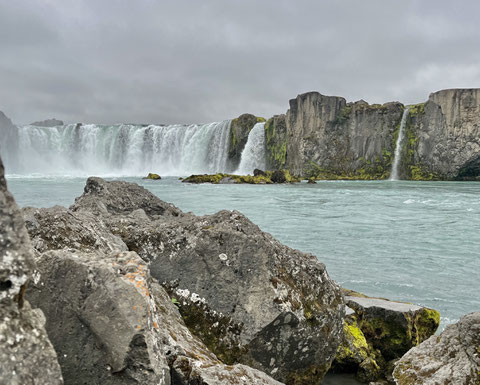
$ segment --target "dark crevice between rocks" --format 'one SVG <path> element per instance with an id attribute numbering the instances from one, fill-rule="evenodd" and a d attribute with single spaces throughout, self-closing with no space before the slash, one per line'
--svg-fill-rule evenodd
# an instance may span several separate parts
<path id="1" fill-rule="evenodd" d="M 12 286 L 12 282 L 9 280 L 5 280 L 7 281 L 0 281 L 0 291 L 8 291 Z"/>

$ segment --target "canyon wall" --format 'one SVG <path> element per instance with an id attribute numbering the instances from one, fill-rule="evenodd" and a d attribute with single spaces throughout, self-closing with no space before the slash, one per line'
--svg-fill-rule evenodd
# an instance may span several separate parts
<path id="1" fill-rule="evenodd" d="M 287 168 L 294 174 L 323 179 L 388 179 L 390 175 L 400 123 L 405 106 L 398 102 L 370 105 L 363 100 L 348 104 L 343 97 L 321 95 L 316 92 L 309 92 L 290 100 L 290 108 L 285 115 L 278 115 L 268 120 L 265 126 L 267 164 L 270 169 Z M 480 178 L 480 89 L 455 89 L 439 91 L 431 94 L 427 102 L 409 106 L 409 113 L 406 118 L 405 135 L 401 143 L 399 174 L 401 179 L 426 180 L 475 180 Z"/>

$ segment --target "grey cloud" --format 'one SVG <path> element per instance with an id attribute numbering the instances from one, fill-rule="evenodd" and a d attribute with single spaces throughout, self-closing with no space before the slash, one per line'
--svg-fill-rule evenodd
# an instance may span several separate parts
<path id="1" fill-rule="evenodd" d="M 184 123 L 220 120 L 234 117 L 246 111 L 267 117 L 287 110 L 289 99 L 302 92 L 317 90 L 325 94 L 345 96 L 348 100 L 362 99 L 377 103 L 395 100 L 410 103 L 424 101 L 430 92 L 443 88 L 480 86 L 480 30 L 476 19 L 480 13 L 480 3 L 473 0 L 461 2 L 411 0 L 400 2 L 379 0 L 309 1 L 234 1 L 216 0 L 206 1 L 114 0 L 110 1 L 40 0 L 11 1 L 0 0 L 0 108 L 16 122 L 23 123 L 54 116 L 69 122 L 133 122 Z"/>

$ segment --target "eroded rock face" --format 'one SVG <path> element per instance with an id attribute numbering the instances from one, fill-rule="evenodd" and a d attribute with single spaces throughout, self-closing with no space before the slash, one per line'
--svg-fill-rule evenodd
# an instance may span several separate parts
<path id="1" fill-rule="evenodd" d="M 265 374 L 241 365 L 226 366 L 215 357 L 198 338 L 194 337 L 185 326 L 177 309 L 163 288 L 151 278 L 148 267 L 135 252 L 88 253 L 65 251 L 54 251 L 42 254 L 38 260 L 37 282 L 28 290 L 28 298 L 43 309 L 47 317 L 47 330 L 58 353 L 66 384 L 134 384 L 189 385 L 206 384 L 210 385 L 237 384 L 280 385 Z"/>
<path id="2" fill-rule="evenodd" d="M 420 179 L 427 179 L 432 174 L 430 178 L 447 179 L 475 179 L 480 176 L 480 89 L 453 89 L 439 91 L 431 94 L 427 102 L 423 105 L 419 105 L 412 114 L 412 121 L 411 136 L 414 141 L 413 152 L 413 158 L 409 163 L 416 168 L 410 171 Z"/>
<path id="3" fill-rule="evenodd" d="M 324 178 L 333 178 L 384 179 L 389 177 L 394 148 L 394 133 L 398 128 L 404 107 L 401 103 L 389 103 L 382 105 L 370 105 L 363 101 L 348 104 L 344 98 L 340 97 L 325 96 L 315 92 L 311 92 L 298 96 L 290 102 L 290 107 L 286 115 L 287 141 L 286 154 L 287 158 L 286 167 L 295 174 L 304 175 L 310 171 L 313 162 L 317 168 L 317 174 Z"/>
<path id="4" fill-rule="evenodd" d="M 107 253 L 114 251 L 126 251 L 127 247 L 123 241 L 118 237 L 113 235 L 100 217 L 87 211 L 81 211 L 73 212 L 63 207 L 57 206 L 50 208 L 38 208 L 29 207 L 22 209 L 22 213 L 25 220 L 26 226 L 32 240 L 33 246 L 36 252 L 41 253 L 52 250 L 60 250 L 64 249 L 75 250 L 81 250 L 84 252 L 92 252 L 97 251 Z"/>
<path id="5" fill-rule="evenodd" d="M 420 345 L 412 349 L 395 364 L 394 377 L 398 385 L 428 385 L 441 384 L 464 385 L 476 385 L 480 383 L 480 312 L 475 312 L 462 317 L 458 323 L 453 325 L 448 325 L 440 335 L 431 337 Z"/>
<path id="6" fill-rule="evenodd" d="M 33 268 L 33 262 L 30 241 L 20 212 L 12 196 L 8 191 L 4 175 L 3 163 L 0 158 L 0 384 L 26 384 L 35 382 L 35 384 L 63 384 L 62 377 L 56 354 L 51 345 L 45 332 L 43 315 L 41 311 L 31 309 L 30 304 L 24 300 L 24 290 Z"/>
<path id="7" fill-rule="evenodd" d="M 329 278 L 324 265 L 318 262 L 316 257 L 290 249 L 262 231 L 239 212 L 222 211 L 214 215 L 202 217 L 185 216 L 176 220 L 153 224 L 147 228 L 140 229 L 119 221 L 111 230 L 138 252 L 141 257 L 150 262 L 151 274 L 165 284 L 172 296 L 181 300 L 180 310 L 187 323 L 219 357 L 228 362 L 244 362 L 265 371 L 281 381 L 293 384 L 320 382 L 331 363 L 340 340 L 343 326 L 343 299 L 338 286 Z"/>

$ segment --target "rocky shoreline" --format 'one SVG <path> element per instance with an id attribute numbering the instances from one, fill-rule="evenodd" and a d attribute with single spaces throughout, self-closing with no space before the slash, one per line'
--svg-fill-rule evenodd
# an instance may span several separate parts
<path id="1" fill-rule="evenodd" d="M 54 207 L 45 209 L 27 208 L 19 210 L 8 192 L 0 164 L 0 261 L 1 285 L 0 384 L 29 383 L 35 377 L 35 384 L 214 384 L 320 384 L 326 372 L 355 373 L 360 381 L 406 384 L 426 384 L 448 378 L 447 368 L 463 367 L 456 383 L 475 384 L 479 379 L 478 345 L 479 315 L 474 313 L 434 337 L 440 317 L 436 311 L 414 305 L 367 297 L 341 288 L 329 277 L 325 267 L 315 256 L 291 249 L 262 231 L 239 212 L 224 211 L 201 217 L 182 212 L 136 184 L 123 182 L 107 182 L 99 178 L 89 178 L 83 193 L 70 208 Z M 429 364 L 436 369 L 429 372 L 424 370 Z M 463 336 L 460 344 L 456 334 Z"/>

